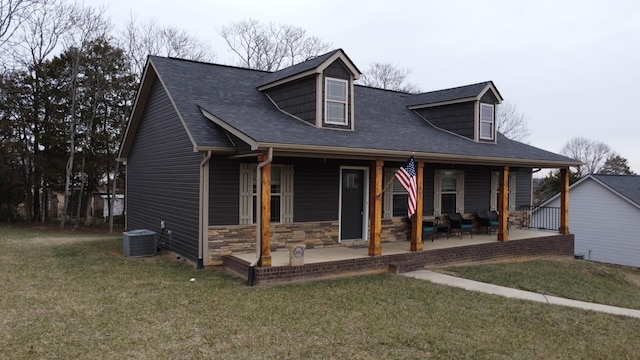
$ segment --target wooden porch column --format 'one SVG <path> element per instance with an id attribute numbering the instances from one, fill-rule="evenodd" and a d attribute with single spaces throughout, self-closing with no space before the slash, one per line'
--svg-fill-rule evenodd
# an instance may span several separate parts
<path id="1" fill-rule="evenodd" d="M 371 162 L 370 191 L 369 190 L 370 196 L 369 213 L 370 217 L 369 226 L 369 243 L 368 256 L 381 256 L 381 231 L 382 209 L 382 193 L 383 171 L 383 160 L 376 160 Z"/>
<path id="2" fill-rule="evenodd" d="M 416 203 L 416 211 L 412 219 L 411 243 L 410 250 L 413 251 L 422 251 L 423 249 L 422 229 L 423 207 L 423 176 L 424 162 L 420 161 L 417 162 L 416 177 L 417 186 Z"/>
<path id="3" fill-rule="evenodd" d="M 559 234 L 569 234 L 568 218 L 569 204 L 569 168 L 562 168 L 560 171 L 560 183 L 561 187 L 560 208 L 560 221 Z"/>
<path id="4" fill-rule="evenodd" d="M 508 186 L 509 182 L 509 166 L 504 166 L 500 174 L 499 188 L 498 221 L 499 221 L 498 228 L 498 232 L 497 236 L 499 241 L 508 241 L 508 208 L 509 190 Z"/>
<path id="5" fill-rule="evenodd" d="M 261 208 L 260 229 L 261 235 L 261 250 L 260 267 L 271 267 L 270 241 L 271 196 L 271 165 L 270 163 L 261 168 L 261 177 L 259 180 L 261 184 L 260 204 Z M 259 163 L 267 159 L 267 155 L 261 155 L 258 158 Z"/>

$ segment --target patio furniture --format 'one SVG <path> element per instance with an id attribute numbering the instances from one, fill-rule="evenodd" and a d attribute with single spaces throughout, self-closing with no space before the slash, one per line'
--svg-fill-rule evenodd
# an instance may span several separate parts
<path id="1" fill-rule="evenodd" d="M 422 230 L 423 239 L 425 239 L 427 235 L 431 234 L 431 239 L 433 243 L 434 240 L 435 228 L 434 224 L 435 225 L 433 221 L 423 221 L 423 232 Z"/>
<path id="2" fill-rule="evenodd" d="M 492 229 L 497 231 L 499 223 L 498 220 L 498 215 L 496 211 L 477 211 L 478 225 L 478 232 L 479 234 L 480 228 L 484 228 L 486 233 L 486 234 L 490 234 Z"/>
<path id="3" fill-rule="evenodd" d="M 473 227 L 471 219 L 464 219 L 461 214 L 457 213 L 449 213 L 448 215 L 450 223 L 449 224 L 450 231 L 456 229 L 457 229 L 460 239 L 463 232 L 468 232 L 472 237 L 472 231 Z"/>
<path id="4" fill-rule="evenodd" d="M 432 243 L 434 240 L 434 238 L 439 237 L 439 234 L 446 233 L 448 239 L 450 234 L 449 225 L 441 223 L 439 217 L 435 217 L 435 221 L 423 221 L 423 239 L 425 239 L 427 235 L 431 235 Z"/>

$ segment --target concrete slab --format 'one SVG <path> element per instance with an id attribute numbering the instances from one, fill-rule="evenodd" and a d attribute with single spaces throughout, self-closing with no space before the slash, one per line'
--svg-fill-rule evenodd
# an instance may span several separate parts
<path id="1" fill-rule="evenodd" d="M 401 275 L 429 281 L 439 284 L 461 288 L 466 290 L 486 293 L 506 297 L 539 302 L 544 303 L 571 307 L 600 312 L 637 318 L 640 318 L 640 310 L 617 307 L 580 301 L 545 295 L 527 291 L 489 284 L 426 270 L 418 270 L 400 274 Z"/>

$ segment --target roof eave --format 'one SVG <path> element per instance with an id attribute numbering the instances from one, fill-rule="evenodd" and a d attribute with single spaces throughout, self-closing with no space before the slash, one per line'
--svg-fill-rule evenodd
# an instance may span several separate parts
<path id="1" fill-rule="evenodd" d="M 381 158 L 395 160 L 405 160 L 409 155 L 413 154 L 415 159 L 425 161 L 439 163 L 449 163 L 475 165 L 515 166 L 545 168 L 558 168 L 576 166 L 575 162 L 527 159 L 518 159 L 503 157 L 473 156 L 465 155 L 423 152 L 414 152 L 399 150 L 386 150 L 366 148 L 351 148 L 330 146 L 289 144 L 279 143 L 260 142 L 256 144 L 256 149 L 264 149 L 273 148 L 277 153 L 295 156 L 309 157 L 313 156 L 318 157 L 360 159 L 368 159 Z"/>

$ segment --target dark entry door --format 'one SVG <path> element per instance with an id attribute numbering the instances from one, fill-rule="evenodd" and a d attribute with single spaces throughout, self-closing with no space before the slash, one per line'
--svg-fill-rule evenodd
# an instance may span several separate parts
<path id="1" fill-rule="evenodd" d="M 352 169 L 342 169 L 342 197 L 341 202 L 342 206 L 341 213 L 341 240 L 356 239 L 362 239 L 363 220 L 364 208 L 364 179 L 365 175 L 364 170 Z"/>

